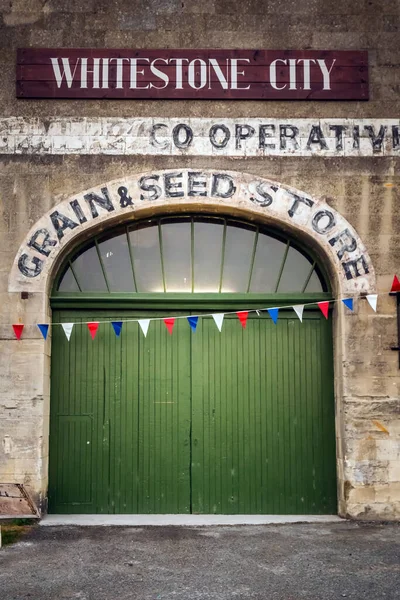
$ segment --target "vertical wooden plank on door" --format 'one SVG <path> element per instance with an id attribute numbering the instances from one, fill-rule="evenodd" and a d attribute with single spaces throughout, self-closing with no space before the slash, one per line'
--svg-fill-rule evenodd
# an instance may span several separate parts
<path id="1" fill-rule="evenodd" d="M 126 478 L 126 468 L 124 434 L 125 421 L 122 413 L 126 410 L 121 393 L 121 340 L 115 335 L 112 325 L 108 322 L 100 324 L 97 335 L 97 341 L 103 353 L 104 359 L 105 387 L 105 395 L 109 408 L 109 429 L 110 433 L 109 450 L 110 477 L 109 486 L 109 513 L 119 513 L 124 512 L 123 489 Z M 119 320 L 113 315 L 109 315 L 109 319 Z"/>
<path id="2" fill-rule="evenodd" d="M 120 445 L 121 451 L 119 468 L 121 492 L 119 508 L 119 513 L 139 513 L 138 503 L 139 487 L 138 475 L 139 455 L 139 358 L 140 354 L 139 345 L 139 331 L 137 322 L 125 322 L 123 326 L 120 338 L 121 353 L 120 358 L 120 372 L 121 384 L 120 388 L 121 400 L 120 406 L 121 414 L 119 421 L 120 431 L 115 433 L 120 436 Z"/>
<path id="3" fill-rule="evenodd" d="M 246 371 L 254 376 L 247 376 L 247 386 L 248 410 L 246 415 L 244 410 L 244 418 L 247 419 L 247 437 L 246 441 L 247 453 L 244 467 L 248 474 L 248 505 L 245 507 L 253 514 L 259 514 L 261 511 L 262 493 L 262 467 L 263 463 L 262 444 L 264 433 L 261 428 L 261 398 L 260 390 L 262 365 L 261 362 L 260 343 L 261 341 L 260 330 L 261 321 L 257 313 L 251 313 L 248 319 L 246 331 L 243 334 L 246 344 L 243 355 L 247 362 Z"/>
<path id="4" fill-rule="evenodd" d="M 191 355 L 191 513 L 211 513 L 215 512 L 208 502 L 209 494 L 209 488 L 212 475 L 209 470 L 209 459 L 212 454 L 210 446 L 210 396 L 212 401 L 213 392 L 210 385 L 217 377 L 218 364 L 214 360 L 214 349 L 210 343 L 207 331 L 208 319 L 204 318 L 199 320 L 195 334 L 191 334 L 191 344 L 192 348 Z"/>
<path id="5" fill-rule="evenodd" d="M 84 453 L 79 459 L 79 468 L 73 472 L 73 478 L 76 478 L 77 482 L 81 480 L 80 485 L 90 488 L 90 501 L 94 506 L 95 498 L 93 488 L 93 470 L 95 463 L 93 452 L 97 453 L 94 445 L 93 426 L 93 419 L 95 410 L 92 405 L 92 399 L 85 392 L 82 385 L 82 378 L 87 368 L 85 357 L 86 353 L 81 348 L 78 336 L 78 342 L 75 336 L 72 342 L 67 342 L 62 331 L 64 346 L 65 350 L 70 352 L 70 365 L 69 380 L 66 385 L 73 403 L 73 408 L 74 414 L 86 415 L 90 425 L 90 434 L 84 442 Z M 74 336 L 83 334 L 81 325 L 79 325 L 79 329 L 73 333 Z M 79 477 L 78 475 L 80 470 L 87 470 Z M 78 318 L 78 322 L 83 320 Z M 81 512 L 78 508 L 76 512 Z"/>
<path id="6" fill-rule="evenodd" d="M 81 319 L 82 324 L 77 327 L 77 343 L 84 353 L 83 357 L 86 361 L 86 372 L 82 374 L 82 381 L 85 395 L 90 405 L 95 424 L 94 471 L 93 475 L 96 509 L 95 513 L 108 514 L 110 510 L 110 413 L 109 397 L 107 393 L 107 387 L 109 380 L 109 376 L 107 372 L 105 340 L 106 336 L 106 325 L 100 325 L 94 341 L 91 337 L 87 327 L 87 321 L 97 321 L 101 315 L 97 313 L 84 312 Z"/>
<path id="7" fill-rule="evenodd" d="M 303 410 L 299 402 L 297 402 L 297 390 L 302 388 L 302 368 L 305 368 L 306 364 L 302 367 L 302 358 L 303 352 L 301 346 L 301 338 L 303 325 L 299 320 L 296 315 L 289 315 L 287 322 L 289 337 L 289 343 L 293 356 L 291 372 L 289 379 L 289 408 L 290 412 L 291 442 L 293 448 L 292 452 L 299 452 L 298 448 L 302 449 L 303 443 L 303 437 L 301 431 L 302 414 Z M 302 481 L 302 473 L 303 465 L 297 465 L 296 457 L 292 455 L 292 467 L 291 471 L 292 491 L 291 504 L 289 509 L 291 513 L 295 514 L 304 511 L 304 501 L 301 493 Z M 305 443 L 309 443 L 306 438 Z"/>

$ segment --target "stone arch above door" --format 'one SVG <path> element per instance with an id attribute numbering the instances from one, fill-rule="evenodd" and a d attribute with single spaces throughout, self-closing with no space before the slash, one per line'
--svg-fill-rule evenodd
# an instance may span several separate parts
<path id="1" fill-rule="evenodd" d="M 45 293 L 49 290 L 55 273 L 63 256 L 76 244 L 100 231 L 116 224 L 162 213 L 193 212 L 212 212 L 240 216 L 269 225 L 286 232 L 310 245 L 323 261 L 330 276 L 333 290 L 338 295 L 353 295 L 373 293 L 375 289 L 375 274 L 371 260 L 362 241 L 352 226 L 323 200 L 277 182 L 248 174 L 231 171 L 176 169 L 142 173 L 106 183 L 74 195 L 57 204 L 34 225 L 21 245 L 14 261 L 9 280 L 9 292 L 23 291 Z"/>

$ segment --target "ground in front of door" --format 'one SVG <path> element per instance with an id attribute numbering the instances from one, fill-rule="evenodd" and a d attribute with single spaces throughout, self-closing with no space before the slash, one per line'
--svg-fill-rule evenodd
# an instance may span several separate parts
<path id="1" fill-rule="evenodd" d="M 18 543 L 0 550 L 0 595 L 8 600 L 61 600 L 65 599 L 94 600 L 248 600 L 327 600 L 345 598 L 361 600 L 400 599 L 400 526 L 395 524 L 365 524 L 344 522 L 335 524 L 214 527 L 150 527 L 138 528 L 114 527 L 36 527 Z"/>

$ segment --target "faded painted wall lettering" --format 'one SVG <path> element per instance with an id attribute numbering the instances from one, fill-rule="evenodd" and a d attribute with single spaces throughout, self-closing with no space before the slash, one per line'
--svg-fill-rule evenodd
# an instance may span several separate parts
<path id="1" fill-rule="evenodd" d="M 61 203 L 41 219 L 37 226 L 29 234 L 18 255 L 17 268 L 25 281 L 38 278 L 46 268 L 46 260 L 51 262 L 63 243 L 83 229 L 113 218 L 114 214 L 125 213 L 128 219 L 130 213 L 139 216 L 141 208 L 163 206 L 188 207 L 191 203 L 217 206 L 220 211 L 233 206 L 245 210 L 255 211 L 266 218 L 284 221 L 288 225 L 302 230 L 324 246 L 338 264 L 344 279 L 364 281 L 370 272 L 370 260 L 358 236 L 345 219 L 322 201 L 308 196 L 274 182 L 238 173 L 214 171 L 196 171 L 183 169 L 179 170 L 147 173 L 130 179 L 111 183 L 98 189 L 90 190 Z"/>
<path id="2" fill-rule="evenodd" d="M 275 156 L 321 156 L 325 157 L 380 156 L 400 156 L 400 119 L 324 119 L 320 120 L 308 119 L 281 120 L 277 119 L 176 119 L 104 118 L 80 119 L 52 118 L 46 120 L 22 118 L 0 118 L 0 154 L 22 154 L 55 155 L 75 154 L 205 156 L 239 156 L 252 157 Z"/>

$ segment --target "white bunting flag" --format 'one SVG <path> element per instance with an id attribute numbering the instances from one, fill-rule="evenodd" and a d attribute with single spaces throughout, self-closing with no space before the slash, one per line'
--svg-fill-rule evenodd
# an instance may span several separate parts
<path id="1" fill-rule="evenodd" d="M 147 336 L 147 334 L 150 322 L 150 319 L 142 319 L 138 321 L 139 324 L 145 337 Z"/>
<path id="2" fill-rule="evenodd" d="M 378 295 L 376 294 L 369 294 L 371 295 L 367 295 L 366 298 L 369 304 L 374 311 L 375 313 L 377 309 L 377 303 Z"/>
<path id="3" fill-rule="evenodd" d="M 297 305 L 293 306 L 293 309 L 296 313 L 300 321 L 302 322 L 304 307 L 304 305 Z"/>
<path id="4" fill-rule="evenodd" d="M 74 323 L 63 323 L 62 326 L 63 329 L 68 341 L 70 341 L 71 336 Z"/>
<path id="5" fill-rule="evenodd" d="M 224 315 L 223 313 L 216 313 L 218 314 L 213 314 L 212 316 L 219 331 L 221 332 L 223 323 Z"/>

